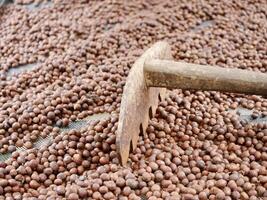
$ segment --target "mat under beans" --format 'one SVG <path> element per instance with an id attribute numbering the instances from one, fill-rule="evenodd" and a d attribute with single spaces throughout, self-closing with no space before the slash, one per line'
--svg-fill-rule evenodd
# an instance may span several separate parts
<path id="1" fill-rule="evenodd" d="M 14 0 L 0 0 L 0 6 L 2 6 L 8 4 L 15 3 L 19 5 L 20 6 L 22 6 L 31 11 L 35 10 L 36 9 L 47 8 L 51 6 L 52 5 L 52 1 L 51 0 L 47 0 L 38 2 L 35 2 L 35 1 L 31 3 L 23 4 L 19 3 Z"/>
<path id="2" fill-rule="evenodd" d="M 215 23 L 213 20 L 206 20 L 208 21 L 204 21 L 202 22 L 191 30 L 191 31 L 196 32 L 205 28 L 211 26 Z"/>
<path id="3" fill-rule="evenodd" d="M 32 64 L 21 65 L 15 68 L 10 68 L 7 73 L 8 78 L 9 77 L 13 77 L 11 76 L 17 75 L 24 72 L 28 72 L 34 69 L 36 69 L 40 66 L 36 63 L 32 63 Z"/>
<path id="4" fill-rule="evenodd" d="M 253 110 L 246 109 L 241 107 L 237 108 L 237 109 L 230 111 L 236 113 L 239 117 L 239 119 L 247 122 L 248 123 L 254 124 L 263 123 L 267 123 L 267 117 L 264 117 L 260 116 L 256 118 L 252 118 L 251 116 L 253 112 Z"/>
<path id="5" fill-rule="evenodd" d="M 110 115 L 109 113 L 102 113 L 98 114 L 95 114 L 91 116 L 89 116 L 81 120 L 79 120 L 72 122 L 66 127 L 59 127 L 60 129 L 60 133 L 63 134 L 73 129 L 78 130 L 82 128 L 87 126 L 90 123 L 97 120 L 103 120 L 107 119 Z M 53 141 L 53 140 L 52 136 L 48 135 L 48 136 L 44 138 L 40 137 L 33 143 L 33 148 L 37 148 L 38 149 L 45 146 L 50 145 Z M 13 154 L 9 153 L 5 153 L 7 154 L 0 154 L 0 162 L 3 162 L 10 158 L 10 156 Z M 27 149 L 24 147 L 16 147 L 16 151 L 24 151 Z"/>
<path id="6" fill-rule="evenodd" d="M 11 0 L 0 0 L 0 6 L 2 6 L 9 3 L 13 3 L 12 2 Z"/>
<path id="7" fill-rule="evenodd" d="M 37 9 L 46 8 L 50 7 L 52 3 L 51 1 L 43 1 L 45 2 L 35 3 L 36 2 L 26 5 L 22 5 L 24 6 L 29 10 L 33 11 L 33 10 Z"/>

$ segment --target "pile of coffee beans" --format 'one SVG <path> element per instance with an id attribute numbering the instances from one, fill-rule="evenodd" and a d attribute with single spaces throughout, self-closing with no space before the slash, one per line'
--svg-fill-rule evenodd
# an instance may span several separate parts
<path id="1" fill-rule="evenodd" d="M 262 0 L 241 1 L 191 0 L 168 1 L 164 0 L 138 1 L 108 0 L 99 1 L 73 0 L 63 1 L 53 0 L 50 6 L 34 10 L 30 10 L 19 4 L 27 4 L 33 1 L 17 1 L 17 4 L 8 4 L 0 10 L 0 154 L 11 153 L 11 158 L 0 164 L 0 199 L 67 199 L 71 200 L 86 199 L 179 200 L 212 199 L 216 200 L 245 199 L 254 200 L 267 198 L 267 124 L 261 123 L 252 124 L 239 119 L 237 115 L 229 110 L 241 107 L 253 110 L 252 118 L 267 115 L 267 101 L 264 97 L 215 92 L 176 90 L 170 91 L 166 99 L 159 104 L 156 115 L 150 120 L 146 136 L 140 136 L 137 147 L 130 155 L 127 166 L 121 167 L 117 153 L 115 141 L 121 98 L 128 73 L 135 60 L 149 47 L 157 41 L 164 40 L 171 44 L 174 59 L 192 63 L 216 65 L 223 67 L 246 69 L 267 73 L 266 1 Z M 70 123 L 98 113 L 111 113 L 109 118 L 91 123 L 79 130 L 70 130 L 64 134 L 60 134 L 60 127 L 67 127 Z M 28 64 L 37 64 L 37 68 L 30 71 L 7 77 L 8 71 Z M 53 142 L 40 148 L 32 148 L 37 137 L 53 136 Z M 26 151 L 16 151 L 16 147 L 26 147 Z"/>

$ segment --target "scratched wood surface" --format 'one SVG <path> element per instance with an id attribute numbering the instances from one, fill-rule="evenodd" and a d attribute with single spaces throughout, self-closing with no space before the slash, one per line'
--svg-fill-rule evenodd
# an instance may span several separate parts
<path id="1" fill-rule="evenodd" d="M 171 53 L 170 46 L 165 42 L 158 42 L 146 51 L 134 64 L 129 74 L 124 88 L 123 93 L 120 110 L 120 114 L 119 118 L 118 127 L 116 135 L 116 144 L 118 153 L 119 153 L 122 165 L 126 165 L 128 158 L 130 150 L 136 148 L 139 135 L 140 131 L 140 126 L 141 124 L 141 129 L 144 134 L 146 129 L 148 125 L 149 117 L 149 110 L 151 109 L 152 113 L 155 113 L 158 103 L 159 97 L 159 93 L 163 99 L 164 97 L 165 89 L 161 88 L 147 88 L 144 77 L 143 68 L 145 60 L 150 59 L 156 58 L 161 59 L 171 59 Z"/>
<path id="2" fill-rule="evenodd" d="M 203 65 L 193 64 L 182 62 L 178 62 L 166 60 L 155 59 L 147 60 L 144 66 L 144 73 L 147 85 L 147 86 L 152 87 L 162 87 L 172 89 L 177 88 L 181 89 L 208 90 L 227 92 L 259 95 L 266 96 L 267 94 L 267 74 L 259 72 L 256 72 L 234 68 L 224 68 L 216 66 Z"/>

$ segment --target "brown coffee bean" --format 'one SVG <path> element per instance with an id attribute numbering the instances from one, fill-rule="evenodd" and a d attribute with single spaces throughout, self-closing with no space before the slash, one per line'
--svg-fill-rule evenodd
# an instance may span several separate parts
<path id="1" fill-rule="evenodd" d="M 68 199 L 71 200 L 78 200 L 79 198 L 78 194 L 74 193 L 72 193 L 68 195 Z"/>

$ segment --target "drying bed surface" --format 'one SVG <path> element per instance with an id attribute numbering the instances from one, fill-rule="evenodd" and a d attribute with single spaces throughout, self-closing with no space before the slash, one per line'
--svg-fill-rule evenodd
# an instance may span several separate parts
<path id="1" fill-rule="evenodd" d="M 133 63 L 146 49 L 158 40 L 166 40 L 172 47 L 173 58 L 180 61 L 267 72 L 267 60 L 266 15 L 267 5 L 265 0 L 236 1 L 194 0 L 168 1 L 164 0 L 138 1 L 113 1 L 109 0 L 97 1 L 49 1 L 17 0 L 0 8 L 0 153 L 7 156 L 0 164 L 0 199 L 136 199 L 168 199 L 172 200 L 217 199 L 267 199 L 267 126 L 264 120 L 267 115 L 267 101 L 264 97 L 214 92 L 171 90 L 163 102 L 159 104 L 156 114 L 149 122 L 146 136 L 140 136 L 137 148 L 131 153 L 126 167 L 120 166 L 115 143 L 121 97 L 126 78 Z M 105 116 L 88 123 L 80 122 L 97 115 Z M 40 138 L 49 138 L 49 142 L 38 143 Z"/>

